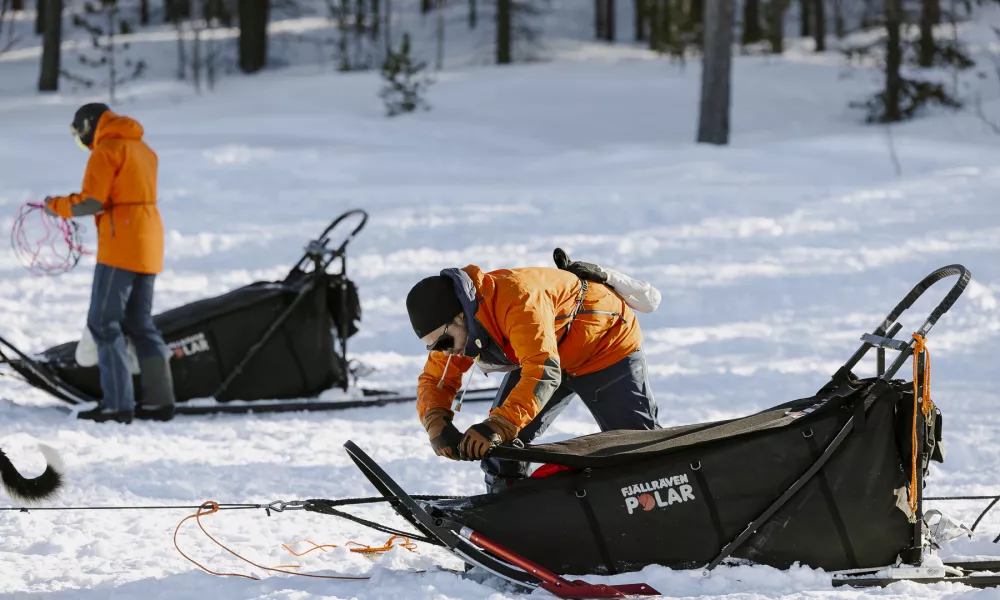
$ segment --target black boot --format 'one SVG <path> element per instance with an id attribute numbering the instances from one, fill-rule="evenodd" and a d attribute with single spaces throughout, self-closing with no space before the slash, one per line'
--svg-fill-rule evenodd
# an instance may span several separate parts
<path id="1" fill-rule="evenodd" d="M 174 415 L 175 398 L 173 387 L 172 373 L 169 364 L 170 356 L 163 357 L 156 356 L 140 359 L 140 378 L 143 390 L 143 401 L 136 409 L 136 418 L 160 421 L 171 421 Z"/>
<path id="2" fill-rule="evenodd" d="M 125 424 L 130 424 L 135 414 L 131 411 L 114 411 L 106 410 L 101 407 L 81 412 L 77 414 L 77 419 L 91 420 L 98 423 L 102 423 L 110 421 Z"/>
<path id="3" fill-rule="evenodd" d="M 164 406 L 147 406 L 143 404 L 136 405 L 135 418 L 142 420 L 149 420 L 166 422 L 172 420 L 174 416 L 174 405 Z"/>

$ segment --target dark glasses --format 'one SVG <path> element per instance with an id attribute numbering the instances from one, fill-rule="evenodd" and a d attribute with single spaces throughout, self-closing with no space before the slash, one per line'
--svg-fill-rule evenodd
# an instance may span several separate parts
<path id="1" fill-rule="evenodd" d="M 455 341 L 454 336 L 446 334 L 449 326 L 450 328 L 450 323 L 442 330 L 442 334 L 433 344 L 426 346 L 428 351 L 444 351 L 453 348 Z"/>

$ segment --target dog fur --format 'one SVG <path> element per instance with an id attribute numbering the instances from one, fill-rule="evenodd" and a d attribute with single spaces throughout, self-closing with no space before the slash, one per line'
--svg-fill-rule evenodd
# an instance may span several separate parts
<path id="1" fill-rule="evenodd" d="M 34 478 L 25 478 L 0 448 L 0 482 L 10 497 L 16 501 L 30 503 L 51 499 L 55 497 L 63 485 L 63 465 L 60 457 L 54 449 L 39 443 L 39 448 L 46 460 L 46 467 L 42 474 Z"/>

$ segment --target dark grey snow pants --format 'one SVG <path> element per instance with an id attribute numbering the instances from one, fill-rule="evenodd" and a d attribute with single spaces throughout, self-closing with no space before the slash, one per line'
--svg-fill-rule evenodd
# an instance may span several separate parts
<path id="1" fill-rule="evenodd" d="M 656 402 L 648 381 L 647 368 L 644 351 L 640 348 L 622 360 L 600 371 L 577 377 L 570 377 L 564 371 L 560 385 L 536 417 L 521 430 L 517 438 L 527 445 L 541 435 L 561 412 L 568 406 L 574 394 L 580 397 L 591 413 L 602 431 L 621 429 L 643 430 L 658 429 Z M 508 480 L 527 477 L 528 463 L 523 462 L 488 458 L 481 462 L 481 468 L 486 474 L 485 480 L 491 492 L 506 486 Z M 501 384 L 493 403 L 493 408 L 500 406 L 520 379 L 520 369 L 507 374 Z"/>

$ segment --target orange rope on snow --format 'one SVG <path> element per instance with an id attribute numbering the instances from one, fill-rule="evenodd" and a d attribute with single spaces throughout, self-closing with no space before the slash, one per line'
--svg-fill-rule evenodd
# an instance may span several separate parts
<path id="1" fill-rule="evenodd" d="M 416 550 L 416 544 L 406 537 L 397 535 L 393 535 L 383 546 L 374 547 L 351 540 L 344 547 L 354 545 L 358 548 L 349 548 L 350 552 L 365 554 L 369 554 L 382 553 L 390 550 L 394 547 L 402 547 L 412 552 Z M 287 544 L 281 544 L 288 552 L 298 557 L 305 555 L 316 550 L 321 550 L 325 552 L 327 548 L 337 548 L 338 546 L 331 544 L 325 544 L 321 545 L 309 540 L 299 540 L 290 544 L 293 546 L 302 542 L 311 544 L 313 547 L 300 553 L 296 552 Z M 393 544 L 397 540 L 403 540 L 398 544 Z"/>
<path id="2" fill-rule="evenodd" d="M 911 478 L 908 502 L 911 513 L 915 516 L 917 508 L 917 464 L 919 451 L 918 446 L 917 414 L 918 408 L 925 418 L 929 417 L 934 405 L 930 397 L 931 369 L 930 354 L 924 337 L 914 332 L 913 337 L 915 341 L 913 353 L 913 378 L 914 392 L 913 419 L 911 441 L 912 450 L 911 463 Z M 925 356 L 925 362 L 922 395 L 920 391 L 920 387 L 918 364 L 918 358 L 922 352 Z"/>
<path id="3" fill-rule="evenodd" d="M 182 556 L 209 574 L 226 577 L 240 577 L 255 580 L 260 580 L 258 576 L 238 573 L 224 573 L 211 570 L 191 558 L 180 549 L 177 543 L 177 535 L 182 525 L 187 521 L 194 518 L 202 532 L 216 544 L 234 556 L 247 563 L 262 570 L 313 578 L 344 580 L 369 580 L 371 576 L 344 576 L 301 573 L 285 570 L 300 567 L 296 565 L 280 565 L 276 567 L 266 567 L 249 560 L 227 547 L 206 531 L 200 519 L 204 516 L 219 512 L 219 505 L 213 501 L 209 501 L 200 506 L 197 512 L 184 518 L 177 526 L 174 533 L 173 540 L 176 549 Z M 324 547 L 314 544 L 314 548 L 310 551 Z M 391 539 L 385 550 L 392 547 Z"/>

